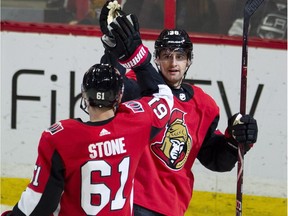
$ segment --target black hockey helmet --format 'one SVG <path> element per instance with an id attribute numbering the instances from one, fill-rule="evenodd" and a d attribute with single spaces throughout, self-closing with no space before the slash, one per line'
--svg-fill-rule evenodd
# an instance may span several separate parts
<path id="1" fill-rule="evenodd" d="M 193 57 L 193 46 L 192 41 L 191 41 L 189 36 L 185 30 L 179 29 L 164 29 L 160 34 L 154 45 L 155 53 L 154 51 L 155 58 L 159 57 L 160 53 L 163 49 L 181 49 L 187 52 L 188 58 L 190 61 Z"/>
<path id="2" fill-rule="evenodd" d="M 119 97 L 122 92 L 123 86 L 123 80 L 120 74 L 116 70 L 113 66 L 106 64 L 94 64 L 84 75 L 81 89 L 82 93 L 85 93 L 90 106 L 105 107 L 113 107 L 117 105 Z"/>

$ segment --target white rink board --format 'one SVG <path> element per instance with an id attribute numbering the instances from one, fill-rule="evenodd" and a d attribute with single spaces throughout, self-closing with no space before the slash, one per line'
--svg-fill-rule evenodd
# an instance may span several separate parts
<path id="1" fill-rule="evenodd" d="M 79 94 L 83 73 L 92 65 L 99 62 L 104 50 L 99 37 L 94 37 L 8 32 L 1 31 L 1 156 L 1 176 L 30 178 L 37 153 L 37 145 L 42 131 L 50 126 L 51 112 L 56 113 L 56 120 L 64 119 L 69 117 L 70 102 L 69 95 L 75 96 Z M 287 68 L 286 59 L 288 51 L 248 47 L 248 81 L 247 112 L 249 112 L 257 89 L 259 85 L 264 85 L 254 116 L 258 120 L 259 132 L 258 141 L 250 152 L 245 156 L 244 179 L 243 192 L 247 194 L 282 197 L 286 197 L 287 171 Z M 219 129 L 224 132 L 227 120 L 225 109 L 218 86 L 219 81 L 223 84 L 232 113 L 238 112 L 239 106 L 241 63 L 241 47 L 237 46 L 194 44 L 194 59 L 186 78 L 210 81 L 210 85 L 199 85 L 216 100 L 221 110 L 221 118 Z M 236 193 L 236 166 L 231 173 L 215 173 L 203 168 L 197 160 L 193 168 L 195 179 L 195 190 L 216 191 L 231 193 Z M 17 81 L 17 96 L 34 97 L 38 100 L 16 100 L 16 128 L 12 128 L 12 78 Z M 79 109 L 79 99 L 75 107 L 75 117 L 81 117 L 87 121 L 87 115 Z M 51 104 L 52 92 L 56 94 L 56 112 L 51 111 Z M 142 41 L 152 52 L 153 48 L 153 41 Z M 23 70 L 38 72 L 40 74 L 26 74 Z M 16 72 L 23 73 L 16 78 Z"/>

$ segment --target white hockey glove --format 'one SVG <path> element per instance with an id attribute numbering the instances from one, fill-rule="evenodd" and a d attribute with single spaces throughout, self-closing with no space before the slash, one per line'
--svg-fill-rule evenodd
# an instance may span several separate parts
<path id="1" fill-rule="evenodd" d="M 238 113 L 229 118 L 228 122 L 228 126 L 225 132 L 225 136 L 228 142 L 233 148 L 238 149 L 238 145 L 239 143 L 244 144 L 244 153 L 245 153 L 250 150 L 250 149 L 257 140 L 258 130 L 257 122 L 252 116 L 248 115 L 243 115 L 243 116 L 239 113 Z"/>

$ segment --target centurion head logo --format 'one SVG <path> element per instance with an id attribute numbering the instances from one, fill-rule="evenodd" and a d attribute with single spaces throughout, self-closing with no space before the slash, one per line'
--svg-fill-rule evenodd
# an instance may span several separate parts
<path id="1" fill-rule="evenodd" d="M 187 159 L 192 146 L 192 139 L 188 132 L 186 125 L 184 121 L 184 113 L 177 109 L 172 112 L 171 118 L 167 126 L 167 128 L 162 140 L 162 142 L 157 142 L 152 144 L 151 147 L 152 152 L 166 164 L 169 168 L 177 170 L 182 168 L 185 163 Z"/>

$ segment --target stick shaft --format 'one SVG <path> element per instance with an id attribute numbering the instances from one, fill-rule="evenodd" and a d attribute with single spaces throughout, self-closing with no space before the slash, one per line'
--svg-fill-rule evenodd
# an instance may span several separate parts
<path id="1" fill-rule="evenodd" d="M 248 57 L 248 52 L 247 48 L 248 40 L 248 32 L 247 32 L 244 27 L 243 33 L 242 52 L 242 60 L 241 77 L 241 81 L 240 100 L 240 112 L 243 116 L 246 112 L 246 104 L 247 86 L 247 75 Z M 247 20 L 243 21 L 246 22 L 247 22 Z M 245 27 L 245 24 L 244 25 Z"/>
<path id="2" fill-rule="evenodd" d="M 248 52 L 247 48 L 248 38 L 248 28 L 246 31 L 245 26 L 247 20 L 244 19 L 243 37 L 242 50 L 242 61 L 241 76 L 241 80 L 240 101 L 240 112 L 243 116 L 246 112 L 246 105 L 247 85 L 247 62 Z M 236 202 L 236 216 L 241 216 L 242 214 L 242 188 L 243 184 L 244 158 L 244 145 L 241 143 L 239 143 L 238 148 L 238 153 L 237 174 L 237 181 Z M 249 20 L 248 18 L 248 22 L 249 24 Z"/>
<path id="3" fill-rule="evenodd" d="M 241 74 L 241 78 L 240 101 L 240 112 L 242 115 L 246 114 L 246 106 L 247 84 L 247 78 L 248 56 L 248 34 L 250 18 L 257 9 L 262 3 L 265 0 L 248 0 L 246 3 L 244 10 L 243 30 L 242 49 L 242 55 Z M 237 180 L 236 203 L 236 216 L 241 216 L 242 214 L 242 192 L 243 183 L 244 161 L 244 145 L 243 143 L 239 143 L 238 148 L 238 152 L 237 175 Z"/>

